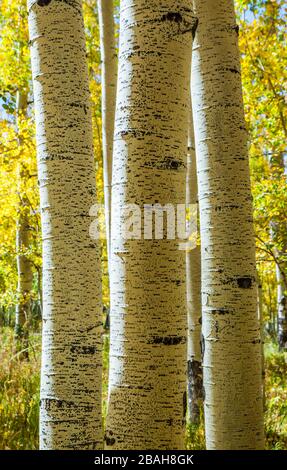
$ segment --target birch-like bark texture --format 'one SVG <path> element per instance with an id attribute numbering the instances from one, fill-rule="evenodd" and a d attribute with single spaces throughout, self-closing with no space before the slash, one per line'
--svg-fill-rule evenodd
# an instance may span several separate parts
<path id="1" fill-rule="evenodd" d="M 185 204 L 186 148 L 188 120 L 188 104 L 192 32 L 196 24 L 191 2 L 183 0 L 122 0 L 120 15 L 120 41 L 112 187 L 111 288 L 111 326 L 109 392 L 108 412 L 105 438 L 107 449 L 182 449 L 186 406 L 186 313 L 185 252 L 178 249 L 178 239 L 143 239 L 143 226 L 140 239 L 126 239 L 120 236 L 120 225 L 124 218 L 124 208 L 126 204 L 138 204 L 142 210 L 144 204 Z"/>
<path id="2" fill-rule="evenodd" d="M 36 123 L 36 131 L 43 242 L 43 335 L 41 376 L 40 449 L 94 449 L 102 447 L 101 382 L 101 285 L 100 262 L 98 242 L 89 238 L 89 209 L 95 202 L 95 180 L 89 88 L 86 62 L 85 39 L 81 1 L 40 0 L 28 1 L 30 38 Z"/>
<path id="3" fill-rule="evenodd" d="M 187 395 L 188 415 L 189 423 L 198 424 L 200 420 L 200 404 L 203 398 L 202 393 L 202 374 L 201 341 L 201 325 L 202 321 L 201 308 L 201 261 L 200 246 L 198 245 L 191 250 L 186 252 L 186 273 L 188 336 L 187 371 Z M 187 162 L 186 197 L 186 203 L 196 205 L 198 201 L 197 175 L 192 111 L 192 103 L 190 107 L 189 128 L 189 132 Z"/>
<path id="4" fill-rule="evenodd" d="M 33 280 L 33 274 L 31 262 L 27 254 L 30 243 L 30 234 L 31 230 L 29 220 L 30 207 L 26 194 L 22 192 L 23 182 L 25 175 L 25 170 L 20 162 L 18 173 L 18 191 L 19 195 L 18 214 L 16 225 L 16 237 L 17 281 L 17 302 L 15 312 L 15 331 L 16 345 L 20 353 L 19 358 L 28 359 L 28 344 L 30 307 L 31 303 L 30 299 Z M 18 92 L 16 106 L 17 110 L 16 123 L 18 145 L 21 149 L 22 141 L 19 135 L 19 120 L 22 114 L 25 114 L 27 110 L 27 94 Z"/>
<path id="5" fill-rule="evenodd" d="M 257 292 L 255 262 L 255 254 L 247 145 L 247 135 L 244 120 L 238 42 L 238 28 L 235 21 L 233 0 L 195 0 L 196 13 L 199 20 L 192 56 L 192 96 L 199 192 L 202 262 L 202 302 L 204 354 L 203 359 L 203 374 L 205 397 L 206 449 L 264 449 L 261 362 L 260 329 L 257 314 Z"/>
<path id="6" fill-rule="evenodd" d="M 117 71 L 117 58 L 115 44 L 114 17 L 113 15 L 114 9 L 113 0 L 98 0 L 98 8 L 100 39 L 101 61 L 101 79 L 102 101 L 102 130 L 103 152 L 104 187 L 105 209 L 107 244 L 108 262 L 110 255 L 110 225 L 111 203 L 112 158 L 113 154 L 113 142 L 115 111 L 116 93 Z"/>

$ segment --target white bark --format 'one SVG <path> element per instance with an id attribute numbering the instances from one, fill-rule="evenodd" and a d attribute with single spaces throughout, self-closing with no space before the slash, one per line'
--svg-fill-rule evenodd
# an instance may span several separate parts
<path id="1" fill-rule="evenodd" d="M 203 367 L 205 398 L 205 417 L 207 449 L 264 449 L 261 362 L 260 329 L 257 314 L 257 295 L 254 242 L 248 160 L 241 88 L 240 63 L 233 0 L 194 0 L 199 23 L 194 44 L 192 63 L 192 95 L 199 193 L 202 261 L 202 303 L 204 348 Z"/>
<path id="2" fill-rule="evenodd" d="M 35 107 L 37 148 L 43 243 L 43 340 L 41 378 L 40 449 L 93 449 L 102 447 L 101 380 L 101 293 L 100 256 L 98 243 L 89 238 L 89 209 L 95 202 L 95 180 L 89 91 L 86 61 L 85 38 L 81 4 L 81 0 L 29 0 L 28 4 L 31 53 Z"/>
<path id="3" fill-rule="evenodd" d="M 191 2 L 186 0 L 121 0 L 119 68 L 116 114 L 112 193 L 111 282 L 111 328 L 109 394 L 106 439 L 107 449 L 183 449 L 186 394 L 186 325 L 185 252 L 178 250 L 178 240 L 148 240 L 140 239 L 127 240 L 119 236 L 119 224 L 123 216 L 125 203 L 139 204 L 142 210 L 144 204 L 185 203 L 185 176 L 189 86 L 192 33 L 195 23 Z"/>
<path id="4" fill-rule="evenodd" d="M 200 405 L 202 402 L 202 382 L 201 337 L 201 325 L 202 321 L 201 308 L 201 273 L 200 246 L 198 245 L 191 250 L 186 252 L 186 271 L 187 293 L 188 342 L 188 352 L 187 356 L 188 378 L 188 392 L 187 396 L 188 414 L 189 423 L 198 424 L 200 419 Z M 197 205 L 198 201 L 196 162 L 192 110 L 190 107 L 189 132 L 189 136 L 187 162 L 187 171 L 186 200 L 187 204 Z"/>
<path id="5" fill-rule="evenodd" d="M 104 186 L 105 210 L 107 242 L 108 263 L 110 256 L 110 225 L 111 203 L 112 158 L 113 152 L 113 142 L 116 95 L 117 67 L 117 58 L 115 44 L 114 17 L 113 16 L 113 0 L 98 0 L 98 9 L 100 38 L 101 60 L 101 80 L 102 102 L 102 130 L 103 152 Z"/>

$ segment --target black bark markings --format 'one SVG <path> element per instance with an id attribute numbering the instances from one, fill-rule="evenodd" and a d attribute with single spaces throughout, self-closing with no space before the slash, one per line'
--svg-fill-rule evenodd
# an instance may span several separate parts
<path id="1" fill-rule="evenodd" d="M 71 347 L 71 353 L 84 354 L 95 354 L 97 350 L 98 349 L 94 346 L 82 346 L 74 345 L 72 346 Z"/>
<path id="2" fill-rule="evenodd" d="M 166 165 L 166 169 L 172 169 L 177 170 L 182 164 L 182 162 L 179 162 L 175 160 L 167 160 Z"/>
<path id="3" fill-rule="evenodd" d="M 214 314 L 223 315 L 229 313 L 229 312 L 230 311 L 225 308 L 219 308 L 217 309 L 211 309 L 211 314 L 212 314 L 216 315 Z"/>
<path id="4" fill-rule="evenodd" d="M 255 277 L 246 275 L 247 276 L 240 276 L 233 278 L 228 278 L 224 281 L 222 281 L 222 284 L 226 285 L 230 284 L 237 285 L 237 287 L 244 289 L 248 289 L 252 288 L 256 281 Z M 236 245 L 236 243 L 233 244 Z"/>
<path id="5" fill-rule="evenodd" d="M 252 341 L 252 344 L 260 344 L 261 343 L 261 339 L 256 339 Z"/>
<path id="6" fill-rule="evenodd" d="M 108 435 L 113 436 L 113 431 L 110 431 L 106 430 L 104 438 L 105 441 L 108 446 L 112 446 L 114 445 L 116 441 L 114 437 L 108 437 L 110 436 Z"/>
<path id="7" fill-rule="evenodd" d="M 235 68 L 227 68 L 225 69 L 233 73 L 237 73 L 240 74 L 240 71 Z"/>
<path id="8" fill-rule="evenodd" d="M 149 344 L 154 344 L 173 345 L 177 345 L 181 343 L 185 343 L 186 341 L 186 337 L 184 336 L 168 336 L 162 337 L 158 336 L 154 336 L 148 343 Z"/>
<path id="9" fill-rule="evenodd" d="M 238 37 L 239 35 L 239 24 L 238 26 L 237 24 L 230 29 L 234 30 L 236 33 Z"/>
<path id="10" fill-rule="evenodd" d="M 168 13 L 162 16 L 162 21 L 175 21 L 177 23 L 181 23 L 183 20 L 182 15 L 180 13 L 176 12 L 168 12 Z"/>
<path id="11" fill-rule="evenodd" d="M 237 278 L 237 283 L 239 288 L 248 289 L 250 289 L 252 287 L 254 280 L 254 278 L 246 276 L 245 277 L 241 277 Z"/>
<path id="12" fill-rule="evenodd" d="M 37 0 L 36 4 L 42 7 L 43 6 L 49 5 L 47 4 L 51 3 L 52 0 Z"/>
<path id="13" fill-rule="evenodd" d="M 74 409 L 75 407 L 80 408 L 87 412 L 89 412 L 93 410 L 94 406 L 90 404 L 84 403 L 76 403 L 73 401 L 62 400 L 53 398 L 45 398 L 40 400 L 40 407 L 45 410 L 49 411 L 53 408 L 57 408 Z"/>
<path id="14" fill-rule="evenodd" d="M 191 32 L 192 34 L 193 40 L 198 26 L 198 18 L 193 17 L 193 21 L 191 23 L 185 20 L 181 14 L 182 13 L 176 12 L 167 12 L 169 13 L 165 14 L 161 17 L 161 21 L 169 21 L 178 24 L 178 33 L 183 34 L 188 33 L 186 32 Z M 186 29 L 181 29 L 179 25 L 183 24 L 185 28 Z M 192 13 L 190 9 L 188 13 Z"/>

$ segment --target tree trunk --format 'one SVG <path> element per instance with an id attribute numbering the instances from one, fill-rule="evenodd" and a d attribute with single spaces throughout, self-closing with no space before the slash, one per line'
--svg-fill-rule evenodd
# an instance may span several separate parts
<path id="1" fill-rule="evenodd" d="M 254 240 L 247 146 L 247 136 L 244 121 L 238 43 L 238 28 L 235 21 L 233 0 L 196 0 L 195 4 L 199 22 L 194 45 L 192 61 L 192 95 L 199 193 L 202 261 L 203 367 L 205 397 L 206 449 L 264 449 L 260 330 L 257 313 L 257 294 Z"/>
<path id="2" fill-rule="evenodd" d="M 31 262 L 27 254 L 30 243 L 30 231 L 29 214 L 30 210 L 29 203 L 24 190 L 22 192 L 25 174 L 22 162 L 20 162 L 18 173 L 18 191 L 19 195 L 18 212 L 18 216 L 16 226 L 16 244 L 17 274 L 18 278 L 17 287 L 17 302 L 15 312 L 15 332 L 16 346 L 20 359 L 28 359 L 29 355 L 28 350 L 29 326 L 29 319 L 31 303 L 30 299 L 33 280 L 33 274 Z M 17 138 L 19 147 L 21 148 L 22 142 L 19 136 L 19 122 L 21 115 L 26 114 L 27 108 L 27 94 L 17 93 L 17 110 L 16 125 L 18 137 Z"/>
<path id="3" fill-rule="evenodd" d="M 187 402 L 188 408 L 188 419 L 191 424 L 199 424 L 200 420 L 200 405 L 202 402 L 202 374 L 201 351 L 201 325 L 202 321 L 201 310 L 201 271 L 200 246 L 198 245 L 186 253 L 186 271 L 187 293 L 188 337 L 188 353 L 187 357 L 188 375 L 188 384 L 187 388 L 188 392 Z M 196 164 L 192 110 L 190 108 L 189 137 L 187 163 L 187 173 L 186 200 L 187 204 L 196 205 L 198 202 Z"/>
<path id="4" fill-rule="evenodd" d="M 261 362 L 262 384 L 263 406 L 264 411 L 265 409 L 265 366 L 264 347 L 265 341 L 264 328 L 263 307 L 263 300 L 262 283 L 258 274 L 257 273 L 258 291 L 258 317 L 260 325 L 261 343 Z"/>
<path id="5" fill-rule="evenodd" d="M 43 334 L 41 378 L 40 449 L 96 449 L 102 446 L 101 386 L 102 323 L 100 257 L 98 241 L 91 240 L 89 236 L 90 217 L 89 209 L 95 202 L 95 180 L 90 102 L 86 61 L 85 38 L 81 1 L 35 0 L 28 1 L 31 53 L 36 123 L 36 129 L 43 244 Z"/>
<path id="6" fill-rule="evenodd" d="M 108 263 L 110 256 L 110 230 L 111 198 L 112 165 L 113 147 L 113 141 L 115 112 L 116 92 L 117 70 L 117 58 L 115 44 L 114 19 L 113 14 L 113 0 L 98 0 L 98 8 L 100 37 L 101 59 L 101 79 L 102 101 L 102 130 L 103 152 L 104 184 L 105 212 L 106 224 L 107 243 Z"/>
<path id="7" fill-rule="evenodd" d="M 186 149 L 188 118 L 188 106 L 192 31 L 196 24 L 190 1 L 121 0 L 119 71 L 116 112 L 115 147 L 113 166 L 111 240 L 111 325 L 109 389 L 106 443 L 107 449 L 183 449 L 183 442 L 186 405 L 186 317 L 185 252 L 178 249 L 179 239 L 168 239 L 166 233 L 163 239 L 144 239 L 142 225 L 139 238 L 127 239 L 122 232 L 126 204 L 137 204 L 142 215 L 143 206 L 156 203 L 185 204 Z"/>
<path id="8" fill-rule="evenodd" d="M 20 353 L 19 358 L 28 359 L 29 318 L 30 316 L 31 300 L 30 298 L 32 289 L 33 275 L 31 263 L 26 253 L 29 248 L 30 240 L 29 205 L 24 195 L 20 200 L 16 230 L 17 272 L 18 277 L 17 294 L 18 298 L 17 301 L 15 315 L 15 336 L 17 345 L 17 349 Z"/>
<path id="9" fill-rule="evenodd" d="M 278 320 L 278 344 L 280 350 L 287 350 L 287 288 L 286 279 L 283 274 L 284 270 L 287 276 L 286 263 L 281 263 L 280 266 L 276 264 L 277 291 Z"/>

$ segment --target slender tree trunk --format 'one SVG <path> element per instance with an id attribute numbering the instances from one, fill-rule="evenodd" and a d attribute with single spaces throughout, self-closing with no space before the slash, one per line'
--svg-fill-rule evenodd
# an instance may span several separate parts
<path id="1" fill-rule="evenodd" d="M 186 271 L 187 293 L 188 334 L 188 354 L 187 358 L 188 372 L 188 398 L 187 402 L 188 406 L 188 418 L 190 423 L 195 424 L 199 424 L 200 418 L 200 405 L 202 402 L 202 374 L 201 351 L 201 325 L 202 321 L 201 310 L 201 273 L 200 246 L 198 245 L 191 250 L 186 252 Z M 197 205 L 198 200 L 198 196 L 195 149 L 192 110 L 190 106 L 189 135 L 187 162 L 187 173 L 186 200 L 187 204 Z"/>
<path id="2" fill-rule="evenodd" d="M 18 280 L 17 293 L 18 297 L 16 306 L 15 317 L 15 333 L 17 348 L 20 353 L 20 357 L 24 359 L 28 359 L 29 318 L 30 319 L 31 300 L 30 298 L 32 289 L 33 275 L 31 263 L 26 253 L 29 248 L 30 240 L 30 231 L 29 214 L 30 208 L 24 195 L 20 200 L 19 207 L 19 213 L 17 221 L 16 234 L 17 269 Z"/>
<path id="3" fill-rule="evenodd" d="M 270 233 L 271 239 L 274 243 L 275 246 L 274 253 L 276 257 L 276 269 L 277 291 L 277 336 L 279 348 L 281 350 L 287 350 L 287 268 L 286 257 L 287 253 L 286 232 L 286 225 L 281 227 L 276 220 L 271 220 L 270 227 Z M 283 153 L 272 155 L 269 162 L 272 176 L 275 180 L 281 177 L 285 172 L 286 170 Z M 281 249 L 278 249 L 278 238 L 285 241 Z"/>
<path id="4" fill-rule="evenodd" d="M 264 411 L 265 409 L 265 366 L 264 347 L 265 341 L 264 328 L 263 307 L 263 300 L 262 283 L 257 273 L 258 287 L 258 317 L 260 325 L 261 343 L 261 362 L 262 384 L 263 406 Z"/>
<path id="5" fill-rule="evenodd" d="M 102 109 L 102 131 L 103 153 L 104 183 L 105 212 L 106 216 L 107 249 L 109 263 L 110 254 L 110 233 L 111 195 L 112 165 L 113 147 L 114 122 L 115 118 L 116 87 L 117 75 L 117 58 L 115 44 L 114 17 L 113 16 L 114 9 L 113 0 L 98 0 L 98 8 L 100 35 L 101 61 Z"/>
<path id="6" fill-rule="evenodd" d="M 28 1 L 30 37 L 37 138 L 38 170 L 40 190 L 43 246 L 43 334 L 41 378 L 40 449 L 94 449 L 102 447 L 101 380 L 101 341 L 102 323 L 100 257 L 98 241 L 91 240 L 89 236 L 90 217 L 89 209 L 95 202 L 95 180 L 90 101 L 86 61 L 85 38 L 81 1 L 40 0 Z"/>
<path id="7" fill-rule="evenodd" d="M 17 274 L 18 278 L 17 289 L 17 301 L 15 313 L 15 331 L 16 347 L 20 354 L 19 358 L 28 359 L 29 318 L 31 303 L 30 297 L 32 288 L 33 276 L 32 266 L 27 253 L 30 243 L 30 227 L 29 214 L 30 210 L 29 203 L 25 194 L 26 193 L 22 191 L 25 173 L 22 163 L 20 161 L 18 173 L 18 192 L 19 196 L 18 215 L 16 226 L 16 244 Z M 22 142 L 19 136 L 19 122 L 21 115 L 26 114 L 27 108 L 27 94 L 17 93 L 17 110 L 16 125 L 18 137 L 17 138 L 19 147 L 21 148 Z"/>
<path id="8" fill-rule="evenodd" d="M 141 1 L 121 0 L 119 69 L 112 190 L 111 284 L 111 326 L 109 396 L 106 437 L 107 449 L 183 449 L 184 421 L 186 409 L 186 318 L 185 252 L 178 249 L 178 239 L 167 239 L 166 233 L 164 239 L 144 239 L 142 225 L 139 239 L 127 239 L 121 234 L 126 204 L 137 204 L 142 211 L 144 204 L 185 204 L 185 176 L 189 86 L 192 33 L 196 23 L 190 1 L 159 0 Z"/>
<path id="9" fill-rule="evenodd" d="M 287 277 L 287 268 L 286 263 L 281 263 L 279 267 L 277 263 L 276 265 L 277 290 L 277 295 L 278 317 L 278 344 L 280 350 L 287 350 L 287 288 L 286 277 L 284 277 L 283 272 L 285 271 Z"/>
<path id="10" fill-rule="evenodd" d="M 199 191 L 202 265 L 202 303 L 203 325 L 203 375 L 205 395 L 205 417 L 207 449 L 264 449 L 260 330 L 257 313 L 257 295 L 255 253 L 246 133 L 243 110 L 238 42 L 238 28 L 235 21 L 233 0 L 195 0 L 199 23 L 194 44 L 192 63 L 192 95 Z"/>

